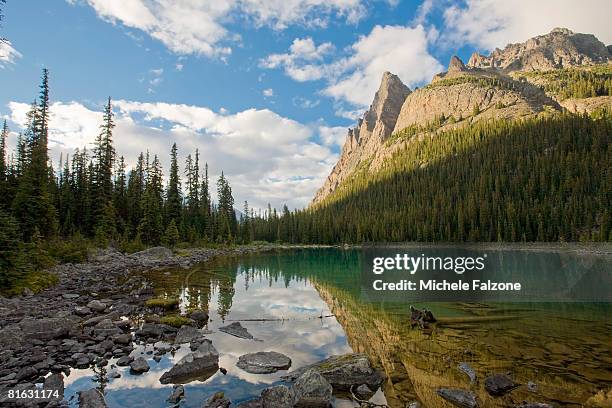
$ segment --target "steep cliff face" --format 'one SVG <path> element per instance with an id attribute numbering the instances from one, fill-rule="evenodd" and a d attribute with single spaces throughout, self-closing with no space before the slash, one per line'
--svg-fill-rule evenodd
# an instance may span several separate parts
<path id="1" fill-rule="evenodd" d="M 466 66 L 473 68 L 495 68 L 506 72 L 515 71 L 540 71 L 601 63 L 612 61 L 611 46 L 607 47 L 592 34 L 575 33 L 565 28 L 557 28 L 546 34 L 532 38 L 523 43 L 509 44 L 502 50 L 496 49 L 488 57 L 474 52 Z"/>
<path id="2" fill-rule="evenodd" d="M 357 127 L 348 130 L 348 134 L 339 160 L 326 180 L 315 196 L 312 204 L 317 204 L 323 200 L 364 160 L 372 156 L 392 133 L 402 105 L 411 90 L 395 75 L 385 71 L 382 78 L 381 84 L 369 109 L 359 121 Z"/>
<path id="3" fill-rule="evenodd" d="M 393 133 L 401 131 L 409 126 L 422 125 L 437 121 L 442 125 L 461 122 L 469 118 L 465 124 L 484 119 L 493 118 L 515 118 L 534 114 L 542 111 L 547 107 L 554 110 L 560 110 L 559 105 L 549 97 L 538 87 L 523 81 L 516 81 L 509 77 L 498 72 L 466 67 L 458 57 L 453 57 L 447 72 L 436 75 L 431 84 L 410 94 L 406 99 L 399 114 Z"/>

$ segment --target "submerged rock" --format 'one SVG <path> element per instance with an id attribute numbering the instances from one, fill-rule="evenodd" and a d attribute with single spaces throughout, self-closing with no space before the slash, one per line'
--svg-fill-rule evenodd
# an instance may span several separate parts
<path id="1" fill-rule="evenodd" d="M 174 404 L 178 403 L 180 400 L 184 398 L 184 387 L 181 385 L 175 385 L 172 393 L 167 400 L 167 402 Z"/>
<path id="2" fill-rule="evenodd" d="M 223 392 L 218 392 L 209 398 L 203 406 L 203 408 L 229 408 L 231 404 L 231 402 L 226 398 L 225 397 Z"/>
<path id="3" fill-rule="evenodd" d="M 283 377 L 285 379 L 289 381 L 295 381 L 308 370 L 313 369 L 323 376 L 332 386 L 336 390 L 349 391 L 352 386 L 356 387 L 363 384 L 367 385 L 370 389 L 375 390 L 381 386 L 385 378 L 381 372 L 373 368 L 370 363 L 368 357 L 364 354 L 354 353 L 338 356 L 334 356 L 320 362 L 296 370 Z"/>
<path id="4" fill-rule="evenodd" d="M 445 400 L 454 405 L 461 408 L 474 408 L 478 407 L 478 403 L 475 394 L 470 391 L 461 389 L 441 388 L 437 390 L 437 394 Z"/>
<path id="5" fill-rule="evenodd" d="M 295 396 L 295 406 L 300 407 L 321 407 L 326 408 L 331 404 L 333 388 L 326 379 L 316 371 L 312 369 L 310 369 L 297 379 L 293 387 L 293 391 Z"/>
<path id="6" fill-rule="evenodd" d="M 180 360 L 168 371 L 161 376 L 160 381 L 162 384 L 175 383 L 187 383 L 197 379 L 202 381 L 212 376 L 218 369 L 219 354 L 210 341 L 204 341 L 196 351 L 188 354 Z"/>
<path id="7" fill-rule="evenodd" d="M 490 376 L 485 379 L 485 388 L 488 393 L 493 396 L 500 396 L 504 395 L 520 385 L 516 383 L 506 374 L 495 374 Z"/>
<path id="8" fill-rule="evenodd" d="M 107 406 L 103 395 L 97 388 L 93 388 L 86 391 L 81 391 L 79 394 L 79 408 L 107 408 Z"/>
<path id="9" fill-rule="evenodd" d="M 475 371 L 469 364 L 465 362 L 461 362 L 458 366 L 458 369 L 464 373 L 469 377 L 471 383 L 475 383 L 477 376 Z"/>
<path id="10" fill-rule="evenodd" d="M 238 322 L 234 322 L 227 326 L 219 327 L 219 331 L 232 335 L 239 338 L 248 339 L 253 339 L 253 336 Z"/>
<path id="11" fill-rule="evenodd" d="M 276 352 L 257 352 L 240 356 L 236 365 L 245 371 L 254 374 L 266 374 L 273 373 L 279 370 L 285 370 L 291 367 L 291 359 L 283 354 Z"/>
<path id="12" fill-rule="evenodd" d="M 432 312 L 426 309 L 419 310 L 410 305 L 411 317 L 410 323 L 411 327 L 417 326 L 421 328 L 427 328 L 430 323 L 434 323 L 437 321 L 434 316 Z"/>

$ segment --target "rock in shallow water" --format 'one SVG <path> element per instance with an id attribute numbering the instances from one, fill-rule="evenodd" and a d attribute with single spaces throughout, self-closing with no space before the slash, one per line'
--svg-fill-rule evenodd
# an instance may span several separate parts
<path id="1" fill-rule="evenodd" d="M 232 335 L 236 337 L 247 339 L 253 339 L 253 336 L 238 322 L 234 322 L 227 326 L 219 327 L 219 331 Z"/>
<path id="2" fill-rule="evenodd" d="M 149 371 L 150 368 L 146 360 L 142 357 L 137 357 L 134 361 L 130 363 L 130 372 L 133 374 L 141 374 L 145 372 Z"/>
<path id="3" fill-rule="evenodd" d="M 382 384 L 385 378 L 383 374 L 372 367 L 366 354 L 354 353 L 338 356 L 334 356 L 315 364 L 301 368 L 290 373 L 282 378 L 291 381 L 296 381 L 303 374 L 310 369 L 313 369 L 323 376 L 332 386 L 334 390 L 349 391 L 352 386 L 357 387 L 363 384 L 367 385 L 371 390 L 377 390 Z"/>
<path id="4" fill-rule="evenodd" d="M 278 408 L 286 408 L 293 407 L 295 402 L 295 395 L 293 390 L 284 385 L 279 385 L 277 386 L 271 387 L 264 390 L 261 394 L 261 403 L 263 407 Z"/>
<path id="5" fill-rule="evenodd" d="M 185 392 L 184 393 L 184 388 L 182 385 L 178 385 L 176 386 L 175 386 L 172 393 L 167 400 L 167 402 L 174 404 L 178 403 L 181 399 L 183 399 Z"/>
<path id="6" fill-rule="evenodd" d="M 485 379 L 485 388 L 488 393 L 493 396 L 500 396 L 504 395 L 520 385 L 516 383 L 506 374 L 496 374 L 491 376 L 490 376 Z"/>
<path id="7" fill-rule="evenodd" d="M 458 407 L 463 408 L 474 408 L 478 407 L 478 403 L 475 394 L 470 391 L 461 389 L 441 388 L 437 390 L 438 395 L 450 403 Z"/>
<path id="8" fill-rule="evenodd" d="M 203 381 L 213 375 L 218 369 L 219 354 L 210 341 L 206 340 L 200 345 L 196 351 L 188 354 L 180 360 L 168 371 L 163 374 L 160 379 L 160 383 L 164 384 L 173 383 L 187 383 L 197 379 Z"/>
<path id="9" fill-rule="evenodd" d="M 316 371 L 312 369 L 310 369 L 297 379 L 293 387 L 293 389 L 295 396 L 295 406 L 300 407 L 317 407 L 328 408 L 331 404 L 333 388 L 326 379 Z"/>
<path id="10" fill-rule="evenodd" d="M 458 366 L 458 369 L 464 373 L 469 377 L 471 383 L 475 383 L 477 376 L 475 371 L 469 364 L 465 362 L 461 362 Z"/>
<path id="11" fill-rule="evenodd" d="M 273 373 L 279 370 L 285 370 L 291 367 L 291 359 L 283 354 L 276 352 L 257 352 L 240 356 L 236 365 L 240 368 L 249 373 L 256 374 L 266 374 Z"/>
<path id="12" fill-rule="evenodd" d="M 97 388 L 93 388 L 86 391 L 81 391 L 79 394 L 79 408 L 107 408 L 107 406 L 103 395 Z"/>
<path id="13" fill-rule="evenodd" d="M 197 328 L 190 326 L 182 326 L 179 330 L 176 336 L 175 340 L 175 344 L 189 343 L 195 340 L 202 338 L 202 334 Z"/>
<path id="14" fill-rule="evenodd" d="M 218 392 L 215 394 L 210 398 L 209 398 L 203 406 L 203 408 L 229 408 L 231 404 L 231 402 L 226 398 L 225 397 L 223 392 Z"/>

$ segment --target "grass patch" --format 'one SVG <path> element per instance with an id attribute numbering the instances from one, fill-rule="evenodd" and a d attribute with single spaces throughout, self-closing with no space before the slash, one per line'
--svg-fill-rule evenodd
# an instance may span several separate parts
<path id="1" fill-rule="evenodd" d="M 19 278 L 10 289 L 6 290 L 6 295 L 11 296 L 15 296 L 20 295 L 25 288 L 29 288 L 32 292 L 37 293 L 58 283 L 59 279 L 57 275 L 47 272 L 30 272 Z"/>
<path id="2" fill-rule="evenodd" d="M 147 307 L 158 308 L 162 308 L 168 310 L 177 308 L 179 304 L 179 298 L 153 298 L 146 301 L 145 304 Z"/>
<path id="3" fill-rule="evenodd" d="M 167 315 L 169 316 L 164 316 L 160 318 L 160 323 L 168 325 L 174 327 L 179 328 L 184 325 L 190 325 L 194 322 L 192 320 L 186 317 L 178 315 Z"/>

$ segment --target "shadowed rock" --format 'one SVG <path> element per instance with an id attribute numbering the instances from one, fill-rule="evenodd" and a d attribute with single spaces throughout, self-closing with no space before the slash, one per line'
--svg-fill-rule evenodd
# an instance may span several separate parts
<path id="1" fill-rule="evenodd" d="M 283 354 L 276 352 L 259 352 L 242 355 L 239 359 L 236 365 L 245 371 L 254 374 L 267 374 L 275 372 L 279 370 L 287 370 L 291 365 L 291 359 Z"/>
<path id="2" fill-rule="evenodd" d="M 97 388 L 93 388 L 86 391 L 81 391 L 79 394 L 79 408 L 107 408 L 107 406 L 103 395 Z"/>
<path id="3" fill-rule="evenodd" d="M 326 379 L 316 371 L 312 369 L 307 371 L 301 376 L 297 380 L 294 385 L 293 389 L 295 396 L 295 406 L 300 407 L 320 407 L 325 408 L 331 405 L 333 388 Z"/>
<path id="4" fill-rule="evenodd" d="M 182 326 L 179 330 L 176 336 L 175 340 L 175 344 L 189 343 L 198 339 L 202 338 L 202 334 L 199 330 L 194 327 L 190 326 Z"/>
<path id="5" fill-rule="evenodd" d="M 496 374 L 491 376 L 490 376 L 485 379 L 485 388 L 487 392 L 491 395 L 496 396 L 500 396 L 504 395 L 520 385 L 515 383 L 510 377 L 504 374 Z"/>
<path id="6" fill-rule="evenodd" d="M 196 351 L 188 354 L 180 360 L 168 371 L 163 374 L 160 379 L 160 383 L 164 384 L 173 383 L 187 383 L 197 379 L 203 381 L 211 377 L 218 369 L 219 354 L 210 341 L 206 340 L 199 347 Z"/>
<path id="7" fill-rule="evenodd" d="M 184 398 L 184 387 L 181 385 L 175 385 L 172 393 L 167 400 L 168 403 L 174 404 L 178 403 L 180 400 Z"/>
<path id="8" fill-rule="evenodd" d="M 226 398 L 225 397 L 223 392 L 217 392 L 210 398 L 209 398 L 203 406 L 203 408 L 229 408 L 231 404 L 231 402 Z"/>
<path id="9" fill-rule="evenodd" d="M 149 371 L 150 368 L 146 360 L 142 357 L 137 357 L 134 361 L 130 363 L 130 372 L 133 374 L 141 374 L 145 372 Z"/>
<path id="10" fill-rule="evenodd" d="M 248 339 L 253 339 L 253 336 L 238 322 L 234 322 L 227 326 L 219 327 L 219 331 L 232 335 L 239 338 Z"/>
<path id="11" fill-rule="evenodd" d="M 338 356 L 334 356 L 320 362 L 295 370 L 282 378 L 294 382 L 307 371 L 313 369 L 324 377 L 332 386 L 336 390 L 349 391 L 352 386 L 356 387 L 363 384 L 367 385 L 371 389 L 376 390 L 381 386 L 385 378 L 383 374 L 372 367 L 366 354 L 355 353 Z"/>

